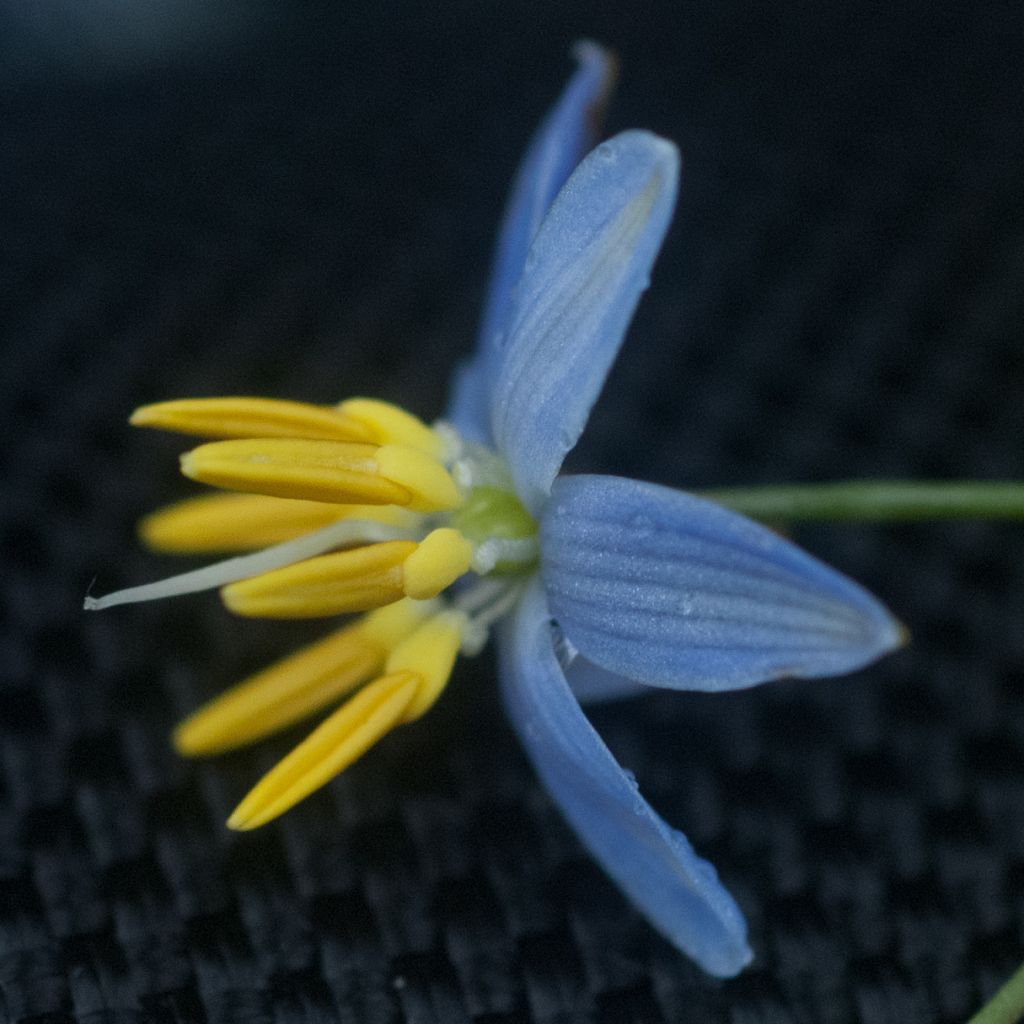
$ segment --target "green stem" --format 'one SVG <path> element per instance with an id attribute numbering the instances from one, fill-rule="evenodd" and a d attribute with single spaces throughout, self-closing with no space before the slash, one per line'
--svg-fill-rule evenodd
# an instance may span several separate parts
<path id="1" fill-rule="evenodd" d="M 966 1024 L 1017 1024 L 1024 1016 L 1024 967 L 1022 965 L 978 1012 Z"/>
<path id="2" fill-rule="evenodd" d="M 730 488 L 698 492 L 702 496 L 757 519 L 772 522 L 790 522 L 803 520 L 865 522 L 919 521 L 933 519 L 1003 519 L 1024 520 L 1024 481 L 981 482 L 971 481 L 852 481 L 837 483 Z"/>

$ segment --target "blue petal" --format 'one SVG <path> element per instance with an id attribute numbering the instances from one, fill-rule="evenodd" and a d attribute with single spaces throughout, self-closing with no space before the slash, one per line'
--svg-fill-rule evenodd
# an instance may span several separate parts
<path id="1" fill-rule="evenodd" d="M 490 443 L 489 402 L 490 389 L 484 366 L 486 360 L 482 351 L 478 351 L 474 356 L 461 362 L 456 368 L 452 378 L 448 405 L 443 419 L 454 426 L 464 440 L 486 445 Z"/>
<path id="2" fill-rule="evenodd" d="M 719 690 L 746 687 L 780 677 L 816 677 L 843 674 L 861 667 L 903 643 L 903 629 L 868 592 L 769 530 L 720 506 L 668 488 L 613 477 L 577 476 L 558 479 L 540 525 L 542 570 L 551 610 L 568 639 L 585 657 L 610 671 L 653 685 L 680 689 Z"/>
<path id="3" fill-rule="evenodd" d="M 561 190 L 537 234 L 515 297 L 511 331 L 492 393 L 491 418 L 494 440 L 508 461 L 520 497 L 533 512 L 538 510 L 565 456 L 577 441 L 619 347 L 671 218 L 677 187 L 679 159 L 675 145 L 644 131 L 629 131 L 612 138 L 587 156 Z"/>
<path id="4" fill-rule="evenodd" d="M 592 42 L 582 41 L 573 46 L 573 55 L 579 65 L 559 99 L 539 127 L 517 172 L 499 235 L 479 334 L 477 354 L 459 368 L 446 418 L 468 439 L 484 443 L 490 439 L 489 393 L 499 351 L 505 337 L 514 289 L 521 276 L 529 247 L 554 198 L 581 159 L 596 141 L 605 102 L 614 82 L 616 63 L 611 54 Z"/>
<path id="5" fill-rule="evenodd" d="M 697 856 L 683 834 L 669 828 L 640 795 L 634 781 L 618 764 L 589 723 L 568 686 L 553 649 L 551 624 L 542 588 L 535 582 L 500 644 L 503 692 L 508 713 L 539 776 L 584 844 L 658 930 L 711 974 L 733 976 L 750 961 L 744 918 L 711 865 Z"/>

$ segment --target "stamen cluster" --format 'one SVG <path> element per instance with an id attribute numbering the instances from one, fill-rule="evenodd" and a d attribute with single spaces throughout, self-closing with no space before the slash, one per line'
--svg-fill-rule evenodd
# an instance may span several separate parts
<path id="1" fill-rule="evenodd" d="M 392 728 L 423 716 L 445 688 L 459 653 L 475 654 L 485 645 L 490 626 L 513 606 L 537 560 L 536 526 L 516 497 L 501 458 L 483 447 L 465 445 L 450 426 L 430 427 L 392 404 L 353 398 L 333 408 L 260 398 L 215 398 L 165 402 L 137 409 L 130 422 L 210 439 L 180 458 L 184 475 L 231 492 L 191 499 L 152 514 L 139 526 L 143 538 L 152 548 L 175 553 L 251 552 L 181 576 L 87 601 L 93 609 L 220 586 L 224 605 L 240 615 L 273 618 L 305 618 L 367 612 L 337 632 L 248 679 L 195 713 L 175 730 L 175 745 L 185 755 L 211 755 L 252 742 L 346 697 L 347 701 L 251 791 L 228 820 L 233 829 L 252 829 L 273 819 L 344 769 Z"/>

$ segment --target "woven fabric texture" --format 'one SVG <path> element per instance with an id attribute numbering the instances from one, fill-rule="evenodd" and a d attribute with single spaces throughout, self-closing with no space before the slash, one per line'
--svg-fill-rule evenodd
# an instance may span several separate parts
<path id="1" fill-rule="evenodd" d="M 800 528 L 796 539 L 882 596 L 914 633 L 910 648 L 857 676 L 721 695 L 658 694 L 593 710 L 592 720 L 658 810 L 717 865 L 749 917 L 756 962 L 735 981 L 709 980 L 658 937 L 584 853 L 533 776 L 500 712 L 491 654 L 461 665 L 441 704 L 272 827 L 238 836 L 222 826 L 235 801 L 303 731 L 215 761 L 184 764 L 168 748 L 169 727 L 203 700 L 319 631 L 315 625 L 236 621 L 211 595 L 84 616 L 82 595 L 157 578 L 178 564 L 140 551 L 132 525 L 144 511 L 192 491 L 175 473 L 179 442 L 126 427 L 133 406 L 166 397 L 255 393 L 322 401 L 379 394 L 433 418 L 443 409 L 448 371 L 471 344 L 504 191 L 530 131 L 567 76 L 570 42 L 587 34 L 618 50 L 623 69 L 608 127 L 647 127 L 677 141 L 686 159 L 679 211 L 628 341 L 570 469 L 614 472 L 683 487 L 863 477 L 1021 477 L 1024 473 L 1024 224 L 1022 220 L 1024 15 L 1015 3 L 659 3 L 637 7 L 580 3 L 259 5 L 151 2 L 136 26 L 117 4 L 85 3 L 66 19 L 45 1 L 0 7 L 0 347 L 0 424 L 0 1021 L 21 1024 L 136 1022 L 415 1024 L 921 1024 L 962 1021 L 1024 957 L 1024 524 Z"/>

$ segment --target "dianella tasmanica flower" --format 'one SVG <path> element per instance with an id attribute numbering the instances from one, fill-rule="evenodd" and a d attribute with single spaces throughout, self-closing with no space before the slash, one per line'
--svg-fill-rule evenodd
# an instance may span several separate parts
<path id="1" fill-rule="evenodd" d="M 541 779 L 587 848 L 657 929 L 714 975 L 733 975 L 750 960 L 743 917 L 713 868 L 653 811 L 592 728 L 579 701 L 654 688 L 713 691 L 743 688 L 782 677 L 819 677 L 851 672 L 901 644 L 901 627 L 870 594 L 765 527 L 709 501 L 664 487 L 614 477 L 558 475 L 564 457 L 576 442 L 620 345 L 672 216 L 680 162 L 674 144 L 644 131 L 625 131 L 587 153 L 613 76 L 612 60 L 599 46 L 580 44 L 577 70 L 534 138 L 517 176 L 499 243 L 477 351 L 457 372 L 449 414 L 432 426 L 385 402 L 355 397 L 330 408 L 255 397 L 168 401 L 136 410 L 131 422 L 210 439 L 181 458 L 184 475 L 229 492 L 186 501 L 144 519 L 140 532 L 150 545 L 165 552 L 230 552 L 234 557 L 185 575 L 86 601 L 94 608 L 219 587 L 226 607 L 243 616 L 282 618 L 358 615 L 325 639 L 261 671 L 180 724 L 174 742 L 185 755 L 211 754 L 243 745 L 336 704 L 341 704 L 244 798 L 227 823 L 243 831 L 269 822 L 339 773 L 390 730 L 423 717 L 443 692 L 458 656 L 474 656 L 494 636 L 507 712 Z"/>

